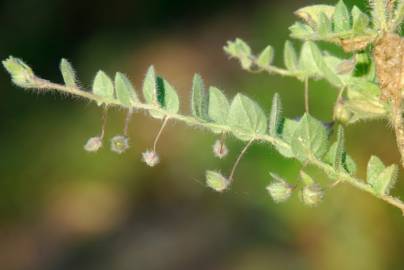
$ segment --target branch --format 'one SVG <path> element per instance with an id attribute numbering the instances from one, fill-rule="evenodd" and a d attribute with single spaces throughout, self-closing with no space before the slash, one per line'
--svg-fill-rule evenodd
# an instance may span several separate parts
<path id="1" fill-rule="evenodd" d="M 150 111 L 158 112 L 163 115 L 165 119 L 172 119 L 180 121 L 192 126 L 196 126 L 225 133 L 234 133 L 232 134 L 243 132 L 227 125 L 218 124 L 204 121 L 191 116 L 187 116 L 175 113 L 171 113 L 155 105 L 138 102 L 132 107 L 128 108 L 119 103 L 119 101 L 114 99 L 106 99 L 90 92 L 79 88 L 75 86 L 67 86 L 51 82 L 32 75 L 30 78 L 30 84 L 25 86 L 25 88 L 34 88 L 40 90 L 57 90 L 63 93 L 81 97 L 95 102 L 99 104 L 105 103 L 105 106 L 116 106 L 123 107 L 126 109 Z M 362 180 L 354 177 L 347 173 L 337 169 L 311 155 L 306 164 L 311 164 L 324 172 L 331 178 L 340 182 L 345 182 L 360 190 L 361 190 L 381 199 L 391 205 L 400 209 L 404 213 L 404 202 L 397 198 L 387 195 L 377 195 L 369 184 Z M 265 134 L 251 134 L 251 138 L 285 149 L 289 150 L 291 149 L 291 145 L 277 137 Z"/>

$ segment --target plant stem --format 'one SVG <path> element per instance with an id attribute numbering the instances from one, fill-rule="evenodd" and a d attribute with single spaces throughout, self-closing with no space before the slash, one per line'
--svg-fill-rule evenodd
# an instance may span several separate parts
<path id="1" fill-rule="evenodd" d="M 393 206 L 399 208 L 404 213 L 404 202 L 397 198 L 388 195 L 380 196 L 374 193 L 373 189 L 361 179 L 352 176 L 344 172 L 338 172 L 330 165 L 313 157 L 308 160 L 308 163 L 318 168 L 335 180 L 336 177 L 339 181 L 348 183 L 360 190 L 367 192 L 374 196 L 379 198 Z M 223 133 L 231 133 L 239 131 L 226 125 L 222 125 L 209 122 L 205 122 L 191 116 L 169 113 L 162 108 L 151 104 L 137 103 L 132 109 L 139 109 L 148 111 L 151 110 L 166 114 L 164 121 L 156 138 L 154 148 L 159 137 L 168 119 L 171 119 L 181 121 L 189 125 L 203 127 L 209 129 L 219 130 Z M 123 107 L 118 100 L 112 99 L 107 99 L 100 97 L 76 87 L 69 87 L 51 82 L 35 77 L 33 81 L 35 85 L 34 89 L 45 90 L 53 90 L 55 89 L 68 94 L 85 98 L 94 101 L 98 104 L 104 103 L 108 106 L 116 106 Z M 280 138 L 274 137 L 267 134 L 251 134 L 251 139 L 240 154 L 233 167 L 230 177 L 232 180 L 235 169 L 240 160 L 248 148 L 255 140 L 264 142 L 287 149 L 291 149 L 291 146 Z"/>
<path id="2" fill-rule="evenodd" d="M 306 113 L 309 113 L 309 79 L 307 76 L 304 81 L 304 95 L 305 105 L 305 109 Z"/>
<path id="3" fill-rule="evenodd" d="M 255 138 L 252 138 L 245 146 L 239 155 L 235 162 L 233 166 L 230 174 L 228 179 L 230 183 L 233 182 L 233 177 L 236 169 L 239 163 L 249 147 L 250 147 L 253 142 L 254 142 Z"/>
<path id="4" fill-rule="evenodd" d="M 156 149 L 158 141 L 167 123 L 169 118 L 166 116 L 165 118 L 164 116 L 163 122 L 158 132 L 158 134 L 157 134 L 153 144 L 153 151 L 156 152 Z"/>

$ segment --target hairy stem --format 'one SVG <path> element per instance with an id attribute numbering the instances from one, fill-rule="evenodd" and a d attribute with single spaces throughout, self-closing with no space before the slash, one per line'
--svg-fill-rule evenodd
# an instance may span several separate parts
<path id="1" fill-rule="evenodd" d="M 361 179 L 352 176 L 344 172 L 337 172 L 333 167 L 326 163 L 313 157 L 308 160 L 308 163 L 318 168 L 335 180 L 348 183 L 357 188 L 383 200 L 391 205 L 400 209 L 404 213 L 404 202 L 397 198 L 388 195 L 380 196 L 374 193 L 373 189 Z M 131 109 L 149 111 L 151 110 L 165 114 L 165 119 L 159 133 L 161 133 L 162 129 L 165 125 L 167 120 L 170 119 L 181 121 L 189 125 L 203 127 L 209 129 L 219 130 L 223 133 L 239 132 L 229 126 L 202 121 L 194 117 L 170 113 L 166 111 L 162 108 L 151 104 L 138 103 Z M 104 102 L 109 106 L 122 106 L 117 100 L 113 99 L 104 100 L 106 99 L 76 87 L 69 87 L 51 82 L 36 77 L 32 79 L 34 84 L 33 88 L 40 90 L 58 90 L 64 93 L 85 98 L 96 102 L 99 104 Z M 245 147 L 236 161 L 235 165 L 230 175 L 230 179 L 233 177 L 234 171 L 242 156 L 251 144 L 255 141 L 260 141 L 274 145 L 286 149 L 291 149 L 291 146 L 280 138 L 274 137 L 267 134 L 251 134 L 251 139 Z"/>

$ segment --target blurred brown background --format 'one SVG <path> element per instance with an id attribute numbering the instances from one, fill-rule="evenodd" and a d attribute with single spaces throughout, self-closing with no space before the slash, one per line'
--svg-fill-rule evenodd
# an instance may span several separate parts
<path id="1" fill-rule="evenodd" d="M 155 168 L 148 168 L 140 160 L 141 153 L 151 145 L 160 124 L 143 113 L 136 114 L 130 128 L 131 150 L 121 156 L 110 152 L 107 145 L 97 155 L 87 153 L 81 148 L 88 138 L 97 134 L 100 127 L 101 110 L 94 104 L 53 94 L 45 95 L 24 91 L 12 85 L 4 69 L 0 75 L 0 269 L 5 270 L 80 270 L 129 269 L 156 270 L 207 269 L 212 270 L 323 269 L 404 269 L 404 220 L 399 211 L 370 196 L 345 185 L 340 185 L 327 194 L 323 203 L 318 208 L 306 208 L 295 196 L 285 204 L 275 205 L 265 191 L 271 170 L 294 183 L 298 182 L 299 163 L 283 158 L 267 145 L 254 145 L 248 152 L 237 171 L 236 180 L 230 191 L 220 194 L 208 190 L 204 184 L 205 169 L 221 169 L 226 175 L 243 144 L 229 138 L 230 155 L 223 162 L 214 158 L 210 149 L 216 137 L 204 131 L 188 128 L 179 123 L 169 123 L 158 146 L 162 162 Z M 2 60 L 10 54 L 24 59 L 38 75 L 54 81 L 62 81 L 57 67 L 61 57 L 67 57 L 76 68 L 83 86 L 88 88 L 96 71 L 101 68 L 111 75 L 118 70 L 127 73 L 139 90 L 146 69 L 152 63 L 177 89 L 182 100 L 181 111 L 188 114 L 191 81 L 194 72 L 200 73 L 208 84 L 224 89 L 229 98 L 240 90 L 256 100 L 268 112 L 274 91 L 282 95 L 285 116 L 292 117 L 301 116 L 303 109 L 303 86 L 299 82 L 274 76 L 244 73 L 235 61 L 229 61 L 221 49 L 227 40 L 241 36 L 258 52 L 270 43 L 276 48 L 276 63 L 282 65 L 282 44 L 288 37 L 288 27 L 295 19 L 292 13 L 299 7 L 317 3 L 313 1 L 179 0 L 130 1 L 4 0 L 0 3 L 0 55 Z M 367 161 L 371 154 L 376 154 L 389 164 L 399 160 L 392 132 L 385 122 L 368 122 L 347 128 L 347 148 L 359 165 L 359 176 L 363 177 Z M 311 111 L 317 117 L 329 122 L 336 93 L 326 82 L 315 82 L 311 88 Z M 121 133 L 125 115 L 124 111 L 114 110 L 109 115 L 107 138 Z M 404 183 L 400 181 L 393 193 L 404 198 Z M 330 184 L 324 176 L 313 170 L 316 179 L 325 185 Z M 363 1 L 346 1 L 350 7 L 354 4 L 364 7 Z M 334 48 L 329 47 L 334 53 L 342 54 Z M 322 1 L 332 4 L 336 1 Z"/>

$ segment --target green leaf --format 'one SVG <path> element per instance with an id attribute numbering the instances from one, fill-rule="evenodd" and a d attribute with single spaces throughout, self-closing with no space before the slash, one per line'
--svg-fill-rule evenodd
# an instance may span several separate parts
<path id="1" fill-rule="evenodd" d="M 67 60 L 63 58 L 61 61 L 60 66 L 60 70 L 62 74 L 65 85 L 69 87 L 77 87 L 77 81 L 75 72 L 71 64 Z"/>
<path id="2" fill-rule="evenodd" d="M 175 89 L 168 81 L 160 77 L 157 77 L 157 85 L 158 91 L 159 93 L 163 93 L 164 97 L 164 100 L 163 109 L 168 112 L 172 114 L 176 114 L 179 110 L 179 99 Z"/>
<path id="3" fill-rule="evenodd" d="M 350 14 L 347 7 L 344 2 L 343 0 L 340 0 L 336 6 L 335 12 L 333 16 L 334 31 L 337 32 L 342 32 L 351 30 Z"/>
<path id="4" fill-rule="evenodd" d="M 332 33 L 332 23 L 328 16 L 327 15 L 323 13 L 320 13 L 319 17 L 318 30 L 320 37 L 325 37 L 330 34 Z"/>
<path id="5" fill-rule="evenodd" d="M 260 67 L 264 68 L 272 64 L 274 56 L 274 50 L 272 46 L 267 46 L 261 53 L 257 59 L 256 64 Z"/>
<path id="6" fill-rule="evenodd" d="M 127 77 L 123 74 L 119 72 L 117 72 L 115 76 L 115 88 L 117 97 L 121 104 L 127 107 L 131 107 L 140 102 L 139 101 L 139 100 L 132 84 Z"/>
<path id="7" fill-rule="evenodd" d="M 313 29 L 308 25 L 304 24 L 300 22 L 297 22 L 288 28 L 291 33 L 290 35 L 292 38 L 301 39 L 306 40 L 304 39 L 309 39 L 314 33 Z"/>
<path id="8" fill-rule="evenodd" d="M 271 111 L 269 121 L 269 134 L 274 137 L 277 137 L 280 133 L 280 129 L 282 122 L 282 106 L 279 94 L 275 93 L 273 97 Z"/>
<path id="9" fill-rule="evenodd" d="M 157 84 L 156 79 L 155 70 L 153 66 L 150 66 L 146 74 L 143 84 L 143 93 L 146 103 L 161 106 L 162 104 L 158 102 Z"/>
<path id="10" fill-rule="evenodd" d="M 241 140 L 248 140 L 252 139 L 255 135 L 260 134 L 265 134 L 267 129 L 267 120 L 265 114 L 259 106 L 253 101 L 249 98 L 241 94 L 237 94 L 233 100 L 230 109 L 229 113 L 228 124 L 230 125 L 235 136 Z"/>
<path id="11" fill-rule="evenodd" d="M 209 105 L 209 97 L 205 89 L 204 83 L 200 75 L 199 74 L 195 74 L 193 79 L 192 90 L 191 109 L 194 116 L 200 119 L 208 121 L 209 119 L 208 113 Z"/>
<path id="12" fill-rule="evenodd" d="M 311 176 L 306 173 L 302 170 L 300 170 L 300 176 L 305 186 L 309 186 L 314 184 L 315 182 Z"/>
<path id="13" fill-rule="evenodd" d="M 299 61 L 299 68 L 305 75 L 305 77 L 311 77 L 318 76 L 322 74 L 321 70 L 318 67 L 316 62 L 314 58 L 313 51 L 312 46 L 313 48 L 313 42 L 309 41 L 306 41 L 303 45 L 302 47 L 300 56 Z"/>
<path id="14" fill-rule="evenodd" d="M 371 156 L 367 166 L 367 182 L 372 186 L 378 185 L 377 184 L 377 183 L 379 176 L 381 173 L 385 168 L 385 166 L 381 160 L 376 156 Z"/>
<path id="15" fill-rule="evenodd" d="M 364 33 L 368 26 L 370 21 L 368 16 L 364 13 L 356 6 L 354 6 L 352 10 L 353 23 L 353 27 L 352 28 L 355 34 L 356 33 L 357 34 Z"/>
<path id="16" fill-rule="evenodd" d="M 92 89 L 94 94 L 107 99 L 113 99 L 114 97 L 114 88 L 112 80 L 104 72 L 100 70 L 96 75 L 96 76 L 94 80 Z M 97 105 L 101 105 L 102 102 L 101 102 Z"/>
<path id="17" fill-rule="evenodd" d="M 344 158 L 344 152 L 345 154 L 344 145 L 344 130 L 342 126 L 340 125 L 338 128 L 337 134 L 337 138 L 335 154 L 333 158 L 333 164 L 334 168 L 338 171 L 342 169 L 343 168 Z"/>
<path id="18" fill-rule="evenodd" d="M 342 167 L 345 171 L 351 175 L 355 175 L 357 168 L 355 162 L 350 155 L 349 155 L 344 151 L 342 154 L 341 158 L 341 163 Z M 326 155 L 325 154 L 324 161 L 328 164 L 334 166 L 336 160 L 337 154 L 337 142 L 335 142 L 330 148 Z"/>
<path id="19" fill-rule="evenodd" d="M 314 27 L 318 26 L 321 19 L 321 14 L 324 14 L 330 20 L 335 11 L 335 7 L 334 6 L 326 5 L 312 5 L 310 6 L 304 7 L 297 10 L 294 14 L 301 18 L 305 21 L 305 22 L 313 27 Z"/>
<path id="20" fill-rule="evenodd" d="M 31 87 L 35 87 L 33 80 L 35 76 L 31 68 L 25 63 L 20 59 L 12 56 L 9 56 L 7 59 L 2 61 L 4 68 L 8 71 L 12 78 L 13 83 L 21 87 L 29 88 Z"/>
<path id="21" fill-rule="evenodd" d="M 386 168 L 380 173 L 378 177 L 378 181 L 373 185 L 373 188 L 377 194 L 382 195 L 388 195 L 392 187 L 393 187 L 397 180 L 398 176 L 398 170 L 399 172 L 398 165 L 394 164 Z"/>
<path id="22" fill-rule="evenodd" d="M 297 128 L 292 138 L 291 144 L 292 150 L 297 159 L 303 162 L 312 158 L 313 157 L 319 159 L 321 159 L 326 152 L 328 147 L 327 136 L 327 132 L 323 124 L 319 121 L 307 114 L 305 114 L 301 119 Z"/>
<path id="23" fill-rule="evenodd" d="M 230 105 L 226 97 L 218 88 L 214 87 L 210 87 L 209 90 L 209 109 L 208 113 L 209 119 L 213 120 L 216 123 L 224 125 L 227 124 L 227 120 L 230 108 Z"/>
<path id="24" fill-rule="evenodd" d="M 386 30 L 387 18 L 387 9 L 386 11 L 387 4 L 387 0 L 371 0 L 373 1 L 369 1 L 372 9 L 371 13 L 372 17 L 372 21 L 375 29 L 378 30 Z"/>
<path id="25" fill-rule="evenodd" d="M 298 70 L 298 58 L 295 50 L 293 46 L 292 42 L 291 42 L 287 40 L 285 43 L 284 50 L 284 63 L 287 69 L 290 71 L 294 72 Z"/>
<path id="26" fill-rule="evenodd" d="M 289 145 L 291 144 L 292 138 L 296 130 L 299 125 L 299 122 L 291 119 L 285 118 L 284 118 L 281 123 L 280 128 L 280 136 L 284 142 L 285 142 Z M 282 155 L 287 158 L 292 158 L 295 156 L 294 155 L 291 148 L 289 147 L 284 147 L 283 145 L 279 144 L 280 145 L 276 144 L 275 147 L 281 155 Z"/>
<path id="27" fill-rule="evenodd" d="M 341 81 L 338 77 L 335 72 L 330 69 L 327 65 L 320 50 L 314 42 L 309 41 L 305 43 L 310 47 L 312 58 L 313 59 L 317 69 L 321 75 L 323 75 L 325 79 L 326 79 L 333 85 L 338 87 L 342 87 L 343 85 Z M 304 62 L 303 60 L 303 63 L 307 63 L 308 66 L 311 65 L 311 61 L 308 61 Z M 309 53 L 307 53 L 305 57 L 309 57 Z"/>
<path id="28" fill-rule="evenodd" d="M 383 196 L 384 195 L 389 194 L 390 189 L 394 186 L 398 176 L 398 167 L 394 164 L 386 168 L 382 161 L 376 156 L 372 156 L 368 162 L 367 171 L 367 181 L 372 187 L 376 194 Z"/>

